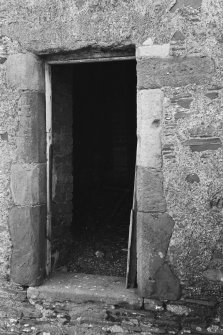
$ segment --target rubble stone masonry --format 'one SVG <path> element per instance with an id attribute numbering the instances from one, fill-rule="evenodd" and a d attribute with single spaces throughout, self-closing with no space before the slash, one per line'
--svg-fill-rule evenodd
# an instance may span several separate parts
<path id="1" fill-rule="evenodd" d="M 223 211 L 223 158 L 222 154 L 223 132 L 222 88 L 223 82 L 223 40 L 222 36 L 223 20 L 223 4 L 221 0 L 150 0 L 146 1 L 138 0 L 82 0 L 76 1 L 64 0 L 10 1 L 0 3 L 0 81 L 1 85 L 0 96 L 0 267 L 2 280 L 9 276 L 18 283 L 28 285 L 40 283 L 44 273 L 44 261 L 40 249 L 44 252 L 45 198 L 45 141 L 44 72 L 44 55 L 87 50 L 93 54 L 95 50 L 119 50 L 135 45 L 137 57 L 137 132 L 138 140 L 136 178 L 137 192 L 137 245 L 139 294 L 144 297 L 154 296 L 163 299 L 178 299 L 181 293 L 180 287 L 200 287 L 202 283 L 210 284 L 209 279 L 218 280 L 217 271 L 223 271 L 222 215 Z M 212 275 L 207 278 L 206 274 L 211 271 Z"/>

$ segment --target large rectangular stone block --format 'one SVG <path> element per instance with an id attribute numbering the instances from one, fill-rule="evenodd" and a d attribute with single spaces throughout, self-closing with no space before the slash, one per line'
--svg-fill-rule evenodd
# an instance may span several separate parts
<path id="1" fill-rule="evenodd" d="M 153 295 L 155 291 L 155 282 L 156 274 L 159 269 L 163 265 L 168 248 L 174 225 L 174 222 L 170 216 L 166 213 L 162 214 L 148 213 L 142 213 L 138 212 L 137 217 L 137 277 L 138 289 L 141 297 L 149 297 Z"/>
<path id="2" fill-rule="evenodd" d="M 13 54 L 9 56 L 6 62 L 6 77 L 8 85 L 12 87 L 15 87 L 22 90 L 31 90 L 44 92 L 45 88 L 45 83 L 44 64 L 38 57 L 30 53 L 25 54 L 21 53 Z"/>
<path id="3" fill-rule="evenodd" d="M 181 9 L 185 7 L 190 7 L 194 9 L 198 9 L 200 8 L 202 4 L 202 0 L 177 0 L 171 8 L 170 10 L 171 12 L 175 12 L 176 10 Z"/>
<path id="4" fill-rule="evenodd" d="M 136 183 L 137 191 L 136 189 L 137 201 L 137 210 L 143 212 L 166 212 L 166 201 L 164 196 L 163 183 L 163 176 L 162 172 L 154 169 L 139 167 L 137 167 L 136 178 Z"/>
<path id="5" fill-rule="evenodd" d="M 222 143 L 220 138 L 212 137 L 208 138 L 194 138 L 184 141 L 183 144 L 185 146 L 189 146 L 192 152 L 196 152 L 194 151 L 200 152 L 208 150 L 216 150 L 222 147 Z"/>
<path id="6" fill-rule="evenodd" d="M 38 141 L 32 136 L 27 136 L 25 137 L 17 137 L 16 140 L 17 149 L 16 151 L 18 160 L 23 162 L 30 163 L 34 162 L 39 163 L 47 162 L 46 161 L 46 148 L 42 146 L 42 141 Z"/>
<path id="7" fill-rule="evenodd" d="M 46 203 L 46 163 L 40 164 L 18 164 L 20 163 L 12 165 L 11 173 L 11 187 L 13 200 L 15 204 L 23 206 L 26 205 L 33 205 L 42 204 Z"/>
<path id="8" fill-rule="evenodd" d="M 181 86 L 185 86 L 189 84 L 204 84 L 209 82 L 214 72 L 214 63 L 210 58 L 206 57 L 195 57 L 181 58 L 173 57 L 175 58 L 161 59 L 151 59 L 151 58 L 139 60 L 137 62 L 137 73 L 138 83 L 137 85 L 139 89 L 160 88 L 160 87 L 169 86 L 176 87 Z"/>
<path id="9" fill-rule="evenodd" d="M 37 162 L 41 163 L 46 161 L 46 135 L 45 96 L 43 93 L 27 91 L 22 93 L 21 97 L 18 104 L 19 112 L 19 124 L 16 141 L 17 145 L 17 151 L 18 159 L 28 163 Z"/>
<path id="10" fill-rule="evenodd" d="M 138 138 L 137 157 L 137 165 L 144 167 L 150 167 L 160 169 L 162 164 L 161 157 L 161 124 L 163 101 L 163 92 L 159 89 L 154 89 L 152 90 L 143 90 L 138 92 L 137 101 L 137 134 Z"/>
<path id="11" fill-rule="evenodd" d="M 45 102 L 45 94 L 43 93 L 31 91 L 22 92 L 21 96 L 18 102 L 18 109 L 19 121 L 18 136 L 22 136 L 31 135 L 39 129 L 38 131 L 41 132 L 41 136 L 45 134 L 46 130 L 46 125 Z"/>
<path id="12" fill-rule="evenodd" d="M 169 56 L 170 50 L 170 44 L 164 44 L 162 45 L 145 45 L 139 46 L 136 50 L 136 55 L 137 59 L 142 58 L 165 58 Z"/>
<path id="13" fill-rule="evenodd" d="M 46 247 L 46 206 L 24 207 L 19 207 L 15 206 L 10 210 L 9 217 L 9 225 L 11 234 L 12 246 L 11 269 L 11 279 L 18 284 L 26 286 L 33 286 L 41 284 L 45 273 L 45 261 L 46 257 L 45 253 Z"/>

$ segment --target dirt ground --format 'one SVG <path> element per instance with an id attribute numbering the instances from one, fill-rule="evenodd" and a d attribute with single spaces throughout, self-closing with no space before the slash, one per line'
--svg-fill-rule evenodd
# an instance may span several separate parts
<path id="1" fill-rule="evenodd" d="M 113 276 L 126 276 L 128 241 L 130 214 L 132 201 L 132 192 L 127 189 L 117 188 L 111 189 L 101 189 L 97 192 L 91 192 L 86 200 L 86 194 L 79 200 L 78 209 L 79 213 L 75 216 L 77 224 L 73 229 L 73 235 L 68 227 L 61 231 L 61 227 L 54 227 L 54 238 L 53 242 L 54 250 L 59 250 L 59 259 L 55 268 L 63 268 L 64 271 Z"/>

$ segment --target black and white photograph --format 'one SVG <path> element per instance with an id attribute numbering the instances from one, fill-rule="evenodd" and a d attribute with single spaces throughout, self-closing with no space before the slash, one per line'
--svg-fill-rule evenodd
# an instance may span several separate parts
<path id="1" fill-rule="evenodd" d="M 0 335 L 159 335 L 223 335 L 223 0 L 0 0 Z"/>

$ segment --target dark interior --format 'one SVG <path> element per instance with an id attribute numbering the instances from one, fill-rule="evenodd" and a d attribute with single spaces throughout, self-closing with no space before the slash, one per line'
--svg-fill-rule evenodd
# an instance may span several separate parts
<path id="1" fill-rule="evenodd" d="M 126 272 L 127 255 L 130 213 L 132 205 L 134 181 L 136 152 L 136 60 L 126 60 L 126 61 L 82 63 L 69 66 L 72 73 L 73 81 L 72 85 L 73 89 L 72 101 L 73 109 L 73 123 L 72 127 L 73 137 L 73 216 L 71 230 L 73 242 L 67 261 L 69 271 L 109 275 L 125 276 Z"/>

